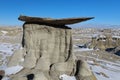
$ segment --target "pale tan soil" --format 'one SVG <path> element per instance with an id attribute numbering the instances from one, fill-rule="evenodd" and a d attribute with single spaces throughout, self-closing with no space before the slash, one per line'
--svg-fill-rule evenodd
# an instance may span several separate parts
<path id="1" fill-rule="evenodd" d="M 22 28 L 20 27 L 0 27 L 0 43 L 14 43 L 12 44 L 17 43 L 21 43 L 22 37 Z M 7 32 L 5 33 L 1 32 L 3 31 Z"/>
<path id="2" fill-rule="evenodd" d="M 120 57 L 114 54 L 109 53 L 105 51 L 80 51 L 82 52 L 78 51 L 76 52 L 74 52 L 78 59 L 92 60 L 101 59 L 99 60 L 104 60 L 112 62 L 119 62 L 120 61 Z"/>

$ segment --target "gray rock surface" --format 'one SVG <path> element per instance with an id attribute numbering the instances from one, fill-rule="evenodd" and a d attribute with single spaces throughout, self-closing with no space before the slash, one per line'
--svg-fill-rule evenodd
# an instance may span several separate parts
<path id="1" fill-rule="evenodd" d="M 77 61 L 77 65 L 78 69 L 77 67 L 76 79 L 79 80 L 98 80 L 96 78 L 90 69 L 85 61 L 79 60 Z"/>
<path id="2" fill-rule="evenodd" d="M 65 26 L 46 25 L 36 23 L 25 23 L 23 26 L 23 39 L 22 44 L 24 49 L 23 54 L 19 54 L 15 53 L 11 59 L 10 63 L 9 64 L 15 60 L 13 59 L 19 56 L 20 56 L 19 60 L 14 63 L 14 64 L 11 65 L 18 64 L 19 64 L 19 61 L 22 58 L 24 58 L 24 60 L 21 65 L 23 65 L 24 69 L 18 73 L 12 76 L 11 79 L 14 80 L 17 78 L 15 77 L 23 77 L 23 79 L 24 80 L 26 79 L 25 76 L 29 74 L 34 74 L 34 76 L 35 76 L 33 80 L 59 80 L 59 76 L 63 74 L 74 76 L 76 72 L 77 73 L 76 77 L 77 76 L 79 75 L 84 77 L 86 74 L 86 73 L 91 76 L 92 74 L 89 70 L 89 68 L 87 71 L 87 67 L 83 68 L 84 66 L 81 65 L 81 63 L 79 66 L 76 66 L 75 57 L 73 53 L 72 52 L 72 38 L 71 29 Z M 82 79 L 78 78 L 76 79 L 80 80 Z M 82 66 L 82 69 L 81 68 L 80 65 Z M 83 80 L 87 80 L 89 79 L 85 79 Z M 76 71 L 77 68 L 78 71 L 77 71 Z M 82 71 L 80 71 L 78 70 L 82 70 Z M 83 72 L 84 74 L 81 73 Z M 25 54 L 24 52 L 25 50 Z M 20 51 L 19 53 L 21 53 Z M 80 69 L 78 69 L 79 67 Z M 88 74 L 87 72 L 88 70 Z M 92 80 L 91 78 L 90 80 Z M 95 80 L 94 78 L 93 80 Z"/>
<path id="3" fill-rule="evenodd" d="M 37 74 L 33 74 L 36 76 L 35 80 L 39 79 L 41 75 L 45 80 L 52 78 L 50 79 L 57 79 L 59 80 L 59 76 L 65 73 L 69 75 L 74 75 L 75 71 L 74 69 L 76 68 L 74 59 L 74 55 L 72 53 L 72 40 L 71 29 L 66 27 L 62 26 L 64 28 L 60 28 L 55 26 L 35 24 L 24 24 L 23 29 L 23 48 L 24 48 L 26 52 L 25 53 L 21 51 L 15 52 L 15 53 L 12 57 L 10 62 L 7 64 L 10 66 L 15 66 L 16 63 L 16 66 L 20 62 L 19 60 L 24 57 L 24 60 L 22 64 L 24 68 L 29 69 L 29 71 L 27 73 L 23 71 L 19 72 L 20 75 L 20 73 L 24 75 L 31 73 L 37 70 L 39 70 L 39 73 Z M 50 73 L 50 75 L 48 75 L 50 78 L 43 77 L 45 72 Z M 14 62 L 15 60 L 15 63 L 11 63 Z M 20 76 L 19 74 L 18 76 Z M 24 54 L 21 54 L 22 53 Z"/>

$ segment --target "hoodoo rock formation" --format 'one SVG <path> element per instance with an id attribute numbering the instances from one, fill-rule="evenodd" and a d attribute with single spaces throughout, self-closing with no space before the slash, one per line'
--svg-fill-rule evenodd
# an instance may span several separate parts
<path id="1" fill-rule="evenodd" d="M 72 75 L 77 77 L 77 80 L 97 80 L 94 77 L 94 79 L 90 76 L 94 76 L 90 70 L 86 68 L 82 68 L 82 65 L 77 61 L 75 61 L 75 57 L 73 53 L 72 52 L 72 37 L 71 28 L 65 25 L 81 22 L 91 19 L 93 18 L 77 18 L 63 19 L 59 19 L 41 18 L 24 16 L 20 16 L 19 19 L 20 20 L 25 21 L 24 25 L 23 26 L 23 38 L 22 42 L 23 50 L 25 51 L 19 51 L 21 55 L 19 56 L 22 58 L 17 61 L 14 62 L 18 63 L 16 65 L 20 65 L 23 66 L 23 69 L 19 72 L 11 77 L 12 80 L 59 80 L 59 76 L 63 74 Z M 11 60 L 8 64 L 12 62 L 18 59 L 11 59 Z M 85 72 L 86 74 L 88 70 L 88 74 L 86 79 L 85 76 L 86 78 Z M 15 58 L 14 56 L 18 54 L 18 53 L 12 56 L 14 57 L 11 58 Z M 81 79 L 80 78 L 80 76 L 85 77 Z M 82 72 L 84 72 L 83 76 L 82 73 Z M 15 66 L 15 64 L 13 64 L 14 66 Z M 12 66 L 11 64 L 10 66 Z M 83 62 L 82 63 L 83 65 Z M 30 77 L 27 77 L 28 76 Z M 32 79 L 29 79 L 30 78 Z"/>
<path id="2" fill-rule="evenodd" d="M 97 49 L 104 50 L 108 51 L 113 49 L 119 46 L 120 46 L 120 37 L 118 36 L 114 36 L 110 33 L 104 33 L 104 35 L 99 35 L 92 37 L 92 40 L 90 46 L 89 44 L 89 48 Z"/>

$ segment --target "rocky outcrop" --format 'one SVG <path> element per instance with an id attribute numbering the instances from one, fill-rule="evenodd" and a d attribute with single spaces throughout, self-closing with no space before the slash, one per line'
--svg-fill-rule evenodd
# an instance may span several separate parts
<path id="1" fill-rule="evenodd" d="M 33 72 L 34 71 L 39 70 L 38 74 L 33 74 L 36 76 L 35 80 L 36 80 L 40 77 L 37 75 L 45 76 L 44 73 L 49 73 L 48 76 L 50 76 L 52 80 L 58 80 L 59 76 L 59 75 L 66 74 L 70 75 L 74 75 L 75 71 L 75 66 L 74 55 L 72 53 L 72 42 L 71 29 L 67 28 L 56 28 L 49 25 L 50 26 L 46 25 L 34 24 L 25 23 L 23 27 L 24 29 L 23 34 L 23 46 L 25 50 L 26 51 L 22 51 L 20 50 L 15 52 L 15 53 L 12 57 L 9 63 L 8 62 L 8 66 L 14 66 L 20 64 L 25 68 L 31 70 L 33 70 L 27 73 L 21 72 L 18 73 L 22 73 L 24 76 L 28 74 Z M 21 59 L 24 58 L 24 60 L 21 64 Z M 15 63 L 12 62 L 16 61 L 15 62 Z M 45 78 L 47 79 L 46 76 Z"/>
<path id="2" fill-rule="evenodd" d="M 116 54 L 116 55 L 120 56 L 120 46 L 119 46 L 115 48 L 111 51 L 112 54 Z"/>
<path id="3" fill-rule="evenodd" d="M 120 46 L 119 42 L 120 44 L 120 37 L 118 36 L 114 36 L 110 33 L 104 33 L 104 35 L 100 35 L 92 37 L 92 40 L 88 47 L 90 48 L 103 50 L 110 49 Z"/>
<path id="4" fill-rule="evenodd" d="M 5 72 L 4 70 L 0 70 L 0 80 L 2 80 L 3 76 L 4 78 Z"/>
<path id="5" fill-rule="evenodd" d="M 77 62 L 77 70 L 75 76 L 76 74 L 76 79 L 79 80 L 98 80 L 96 78 L 90 69 L 85 61 L 79 60 Z"/>
<path id="6" fill-rule="evenodd" d="M 35 24 L 27 24 L 27 22 L 24 26 L 24 30 L 23 45 L 26 50 L 25 61 L 24 59 L 23 66 L 26 68 L 33 69 L 37 69 L 42 71 L 43 72 L 47 71 L 48 72 L 56 78 L 61 74 L 66 73 L 68 73 L 70 75 L 72 73 L 74 73 L 73 70 L 75 67 L 75 63 L 73 58 L 72 49 L 72 42 L 71 29 L 64 28 L 66 29 L 59 28 L 55 28 L 51 26 Z M 56 77 L 55 76 L 56 74 Z"/>
<path id="7" fill-rule="evenodd" d="M 63 74 L 65 74 L 73 76 L 76 74 L 76 76 L 83 74 L 79 71 L 81 67 L 80 66 L 76 66 L 75 57 L 73 53 L 72 52 L 72 39 L 71 28 L 68 27 L 62 24 L 62 23 L 67 24 L 60 20 L 56 20 L 36 18 L 24 17 L 24 16 L 18 19 L 26 20 L 25 24 L 23 26 L 23 36 L 22 45 L 24 49 L 23 50 L 25 51 L 20 51 L 18 52 L 22 54 L 15 53 L 9 63 L 10 66 L 10 63 L 14 62 L 14 60 L 16 60 L 16 63 L 11 65 L 13 65 L 18 64 L 23 66 L 25 68 L 18 73 L 12 76 L 11 75 L 12 80 L 19 80 L 20 77 L 23 80 L 59 80 L 59 76 Z M 12 59 L 17 55 L 21 57 L 17 61 L 17 59 Z M 65 19 L 66 23 L 68 21 L 69 23 L 69 19 Z M 23 61 L 21 63 L 21 59 L 22 57 L 23 59 Z M 81 80 L 79 77 L 78 80 Z M 84 70 L 81 72 L 85 72 Z M 74 22 L 73 18 L 72 21 Z M 81 18 L 80 21 L 82 20 Z M 29 75 L 30 77 L 27 76 Z M 33 79 L 28 79 L 31 78 Z M 83 79 L 86 80 L 88 79 Z M 56 25 L 55 23 L 56 21 Z M 90 75 L 92 75 L 91 73 Z M 92 80 L 91 78 L 90 80 Z M 76 20 L 75 21 L 76 23 Z M 63 25 L 60 25 L 61 24 Z M 85 75 L 84 76 L 85 78 Z"/>

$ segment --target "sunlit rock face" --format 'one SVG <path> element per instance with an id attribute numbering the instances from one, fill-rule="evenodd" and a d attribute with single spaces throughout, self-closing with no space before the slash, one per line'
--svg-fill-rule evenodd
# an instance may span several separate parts
<path id="1" fill-rule="evenodd" d="M 77 70 L 75 76 L 76 74 L 76 79 L 79 80 L 97 80 L 97 79 L 92 72 L 88 66 L 86 62 L 87 61 L 79 60 L 77 62 Z"/>
<path id="2" fill-rule="evenodd" d="M 71 28 L 68 27 L 64 25 L 59 25 L 65 22 L 63 22 L 63 20 L 61 23 L 57 20 L 51 20 L 53 21 L 47 20 L 47 21 L 43 19 L 40 18 L 41 19 L 37 20 L 41 22 L 38 22 L 25 22 L 23 26 L 23 35 L 22 44 L 24 52 L 23 54 L 21 51 L 18 52 L 22 53 L 20 56 L 22 55 L 22 56 L 18 62 L 16 58 L 11 60 L 13 63 L 15 59 L 16 60 L 16 63 L 23 66 L 23 68 L 20 72 L 16 74 L 11 76 L 11 79 L 13 80 L 17 80 L 17 76 L 18 78 L 18 80 L 21 79 L 26 80 L 60 80 L 59 77 L 61 75 L 65 74 L 71 76 L 75 76 L 77 77 L 80 73 L 80 75 L 82 74 L 80 71 L 79 67 L 80 67 L 78 63 L 76 67 L 77 59 L 75 62 L 75 57 L 72 52 L 72 37 Z M 29 21 L 32 19 L 33 21 L 39 18 L 33 18 L 22 17 L 22 20 L 24 20 L 24 18 Z M 89 80 L 87 79 L 85 79 L 85 74 L 83 79 L 82 80 Z M 58 26 L 55 22 L 58 22 L 59 24 Z M 84 68 L 82 72 L 86 72 L 84 70 Z M 81 80 L 79 77 L 77 80 Z M 45 22 L 42 22 L 41 21 L 42 20 Z M 94 79 L 89 79 L 91 80 L 93 80 Z M 52 24 L 49 23 L 52 22 Z M 82 20 L 84 19 L 79 19 Z M 11 57 L 14 58 L 16 57 Z M 87 72 L 90 73 L 92 72 Z M 66 18 L 65 20 L 67 20 Z M 70 22 L 69 20 L 68 22 Z M 22 58 L 22 62 L 21 60 Z M 90 75 L 92 75 L 91 73 Z"/>
<path id="3" fill-rule="evenodd" d="M 46 25 L 32 24 L 25 24 L 24 27 L 23 45 L 26 50 L 25 60 L 23 64 L 24 67 L 27 68 L 31 69 L 33 68 L 43 70 L 43 71 L 50 70 L 50 66 L 51 67 L 57 63 L 61 63 L 70 61 L 70 62 L 74 60 L 73 58 L 72 49 L 72 42 L 71 29 L 64 28 L 66 29 L 61 28 L 57 28 L 50 26 Z"/>
<path id="4" fill-rule="evenodd" d="M 50 74 L 48 75 L 52 78 L 57 80 L 59 77 L 59 75 L 66 74 L 70 75 L 74 75 L 76 67 L 75 64 L 74 54 L 73 56 L 72 51 L 72 42 L 71 29 L 65 26 L 61 26 L 62 28 L 54 26 L 47 25 L 33 24 L 25 23 L 23 27 L 23 39 L 22 43 L 24 48 L 26 52 L 25 53 L 24 60 L 22 64 L 24 68 L 29 69 L 33 71 L 35 70 L 39 70 L 39 71 L 44 73 L 45 72 Z"/>

